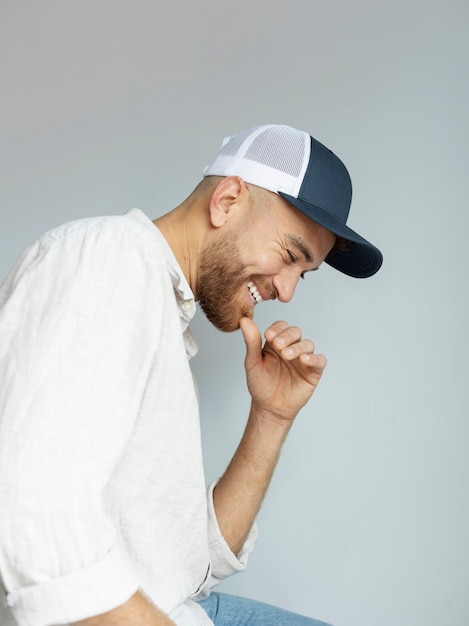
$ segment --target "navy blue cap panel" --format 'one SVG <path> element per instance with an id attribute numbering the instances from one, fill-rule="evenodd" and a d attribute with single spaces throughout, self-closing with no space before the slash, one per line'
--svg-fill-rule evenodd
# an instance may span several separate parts
<path id="1" fill-rule="evenodd" d="M 370 276 L 377 272 L 381 266 L 383 259 L 381 252 L 369 242 L 350 228 L 342 221 L 327 211 L 304 200 L 279 192 L 280 196 L 311 219 L 336 235 L 349 241 L 350 245 L 345 252 L 333 251 L 326 259 L 327 263 L 342 272 L 353 277 L 362 278 Z"/>
<path id="2" fill-rule="evenodd" d="M 367 278 L 375 274 L 380 268 L 383 261 L 383 257 L 381 252 L 371 244 L 367 242 L 368 245 L 362 245 L 350 241 L 347 249 L 343 251 L 335 247 L 326 258 L 325 262 L 335 269 L 349 276 L 357 278 Z"/>
<path id="3" fill-rule="evenodd" d="M 283 192 L 278 192 L 280 196 L 313 220 L 336 235 L 347 240 L 349 244 L 346 250 L 333 249 L 326 259 L 327 263 L 336 269 L 348 275 L 360 278 L 371 276 L 380 269 L 383 259 L 382 254 L 377 248 L 346 225 L 350 209 L 352 194 L 352 186 L 350 176 L 344 164 L 334 153 L 311 136 L 311 150 L 310 159 L 297 198 Z"/>
<path id="4" fill-rule="evenodd" d="M 308 203 L 319 207 L 335 216 L 345 224 L 349 214 L 352 197 L 352 186 L 350 176 L 344 164 L 334 153 L 311 136 L 311 153 L 309 163 L 304 176 L 303 182 L 299 191 L 298 198 Z"/>

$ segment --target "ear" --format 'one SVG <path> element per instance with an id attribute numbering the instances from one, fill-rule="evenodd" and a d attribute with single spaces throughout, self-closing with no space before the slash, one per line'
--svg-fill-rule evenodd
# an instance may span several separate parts
<path id="1" fill-rule="evenodd" d="M 237 176 L 229 176 L 222 179 L 213 192 L 210 201 L 209 211 L 210 213 L 210 220 L 213 227 L 219 228 L 228 222 L 231 218 L 239 213 L 239 209 L 243 208 L 249 196 L 248 190 L 245 181 Z"/>

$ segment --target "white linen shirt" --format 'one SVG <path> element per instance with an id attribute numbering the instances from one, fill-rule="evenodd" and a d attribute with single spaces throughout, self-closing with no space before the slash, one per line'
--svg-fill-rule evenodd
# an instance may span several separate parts
<path id="1" fill-rule="evenodd" d="M 6 592 L 6 602 L 0 608 L 0 625 L 43 626 L 65 624 L 110 610 L 126 601 L 138 588 L 180 626 L 212 624 L 204 612 L 192 599 L 223 578 L 245 568 L 256 534 L 255 526 L 239 556 L 233 555 L 218 529 L 212 499 L 213 484 L 206 493 L 203 473 L 197 397 L 188 360 L 198 351 L 188 326 L 196 310 L 193 294 L 167 242 L 153 223 L 137 208 L 124 215 L 78 220 L 46 233 L 26 251 L 0 289 L 0 580 Z"/>

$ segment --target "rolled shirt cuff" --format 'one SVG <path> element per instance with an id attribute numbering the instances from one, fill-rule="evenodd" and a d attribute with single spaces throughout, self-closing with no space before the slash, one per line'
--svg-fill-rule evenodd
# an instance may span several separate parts
<path id="1" fill-rule="evenodd" d="M 212 568 L 212 582 L 209 586 L 216 584 L 225 578 L 242 571 L 246 569 L 249 556 L 253 550 L 255 541 L 258 535 L 257 523 L 253 525 L 243 546 L 237 556 L 232 552 L 222 534 L 219 527 L 213 503 L 213 491 L 218 481 L 214 481 L 208 488 L 207 496 L 208 506 L 208 537 Z"/>
<path id="2" fill-rule="evenodd" d="M 131 562 L 124 556 L 118 547 L 114 547 L 102 560 L 85 569 L 51 580 L 10 591 L 7 595 L 7 602 L 19 626 L 50 626 L 50 624 L 66 624 L 103 613 L 123 604 L 139 589 L 138 579 Z"/>

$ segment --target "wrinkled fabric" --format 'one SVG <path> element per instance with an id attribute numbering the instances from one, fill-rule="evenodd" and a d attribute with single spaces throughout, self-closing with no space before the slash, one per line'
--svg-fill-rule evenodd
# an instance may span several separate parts
<path id="1" fill-rule="evenodd" d="M 254 527 L 240 555 L 232 555 L 218 528 L 209 487 L 207 498 L 203 473 L 197 398 L 188 360 L 198 351 L 188 325 L 196 310 L 192 292 L 172 252 L 161 233 L 143 213 L 135 209 L 125 215 L 78 220 L 46 233 L 24 253 L 0 290 L 0 574 L 8 607 L 0 607 L 1 626 L 17 623 L 21 626 L 48 626 L 67 623 L 102 613 L 122 604 L 139 588 L 181 626 L 211 623 L 191 597 L 201 597 L 215 582 L 245 568 L 257 532 Z"/>

